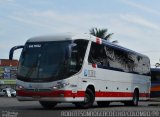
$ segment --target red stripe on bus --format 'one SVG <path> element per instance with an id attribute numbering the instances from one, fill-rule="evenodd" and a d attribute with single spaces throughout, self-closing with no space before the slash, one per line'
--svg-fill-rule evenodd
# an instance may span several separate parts
<path id="1" fill-rule="evenodd" d="M 133 97 L 133 93 L 127 92 L 96 92 L 95 95 L 97 97 Z"/>
<path id="2" fill-rule="evenodd" d="M 96 92 L 95 95 L 95 97 L 133 97 L 133 93 L 131 92 Z M 141 93 L 140 92 L 139 97 L 149 97 L 149 93 Z"/>
<path id="3" fill-rule="evenodd" d="M 83 91 L 77 91 L 77 93 L 72 93 L 72 91 L 71 90 L 67 90 L 63 91 L 65 90 L 50 91 L 43 92 L 39 91 L 40 92 L 36 91 L 38 92 L 32 91 L 18 90 L 17 91 L 17 95 L 19 96 L 23 96 L 30 97 L 34 96 L 49 97 L 84 97 L 85 96 L 85 92 Z"/>
<path id="4" fill-rule="evenodd" d="M 17 90 L 17 95 L 19 96 L 34 97 L 32 96 L 48 97 L 84 97 L 85 95 L 85 91 L 77 91 L 77 93 L 74 93 L 70 90 L 62 90 L 43 92 L 28 91 L 22 90 Z M 133 93 L 131 92 L 102 92 L 96 91 L 95 93 L 95 97 L 133 97 Z M 139 97 L 149 97 L 149 93 L 141 93 L 140 92 Z"/>
<path id="5" fill-rule="evenodd" d="M 141 93 L 140 92 L 139 97 L 150 97 L 150 94 L 148 93 Z"/>

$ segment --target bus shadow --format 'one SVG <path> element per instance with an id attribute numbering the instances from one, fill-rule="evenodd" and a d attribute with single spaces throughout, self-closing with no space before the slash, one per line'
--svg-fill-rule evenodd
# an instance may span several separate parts
<path id="1" fill-rule="evenodd" d="M 28 110 L 32 109 L 30 110 L 42 110 L 57 111 L 63 111 L 74 110 L 72 111 L 79 110 L 77 111 L 85 110 L 88 111 L 86 110 L 90 110 L 103 109 L 101 110 L 109 108 L 107 109 L 110 109 L 115 108 L 113 109 L 118 108 L 122 108 L 120 107 L 124 108 L 122 107 L 127 108 L 125 107 L 133 108 L 131 107 L 136 108 L 134 107 L 135 106 L 131 106 L 119 105 L 112 105 L 104 107 L 99 107 L 98 105 L 94 105 L 96 106 L 93 106 L 89 108 L 86 109 L 77 107 L 75 106 L 64 106 L 66 107 L 61 106 L 55 107 L 52 109 L 46 109 L 42 107 L 38 108 L 31 108 Z M 140 108 L 145 106 L 140 105 L 140 106 L 135 107 L 138 108 L 136 107 L 140 107 Z"/>
<path id="2" fill-rule="evenodd" d="M 74 104 L 60 104 L 56 106 L 52 109 L 47 109 L 43 108 L 41 105 L 31 105 L 33 106 L 29 105 L 31 106 L 25 105 L 27 106 L 23 105 L 19 106 L 14 105 L 16 106 L 4 107 L 0 107 L 0 110 L 9 110 L 24 111 L 28 111 L 32 110 L 39 111 L 43 110 L 50 111 L 63 111 L 74 110 L 72 111 L 79 110 L 77 111 L 86 110 L 94 110 L 98 109 L 102 110 L 105 109 L 103 110 L 108 109 L 112 109 L 127 108 L 125 107 L 130 108 L 135 108 L 135 107 L 136 106 L 126 106 L 123 104 L 112 104 L 108 106 L 104 107 L 100 107 L 96 104 L 95 104 L 90 108 L 87 109 L 81 108 L 76 107 Z M 137 108 L 138 107 L 138 108 L 145 107 L 144 105 L 140 105 L 136 107 Z M 151 104 L 148 106 L 156 106 L 152 104 Z"/>

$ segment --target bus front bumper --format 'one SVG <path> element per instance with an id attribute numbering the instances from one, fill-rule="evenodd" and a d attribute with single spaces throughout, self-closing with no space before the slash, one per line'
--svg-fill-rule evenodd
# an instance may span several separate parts
<path id="1" fill-rule="evenodd" d="M 49 101 L 64 102 L 75 102 L 84 101 L 85 93 L 84 91 L 77 91 L 76 93 L 74 92 L 73 94 L 72 90 L 61 90 L 41 92 L 30 91 L 22 90 L 17 90 L 17 99 L 20 101 Z"/>
<path id="2" fill-rule="evenodd" d="M 18 101 L 48 101 L 61 102 L 79 102 L 84 101 L 84 98 L 82 97 L 78 97 L 74 98 L 70 97 L 27 97 L 17 96 Z"/>

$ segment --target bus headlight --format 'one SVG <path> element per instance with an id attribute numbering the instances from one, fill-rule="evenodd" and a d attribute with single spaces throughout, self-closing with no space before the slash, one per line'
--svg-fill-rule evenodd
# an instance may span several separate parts
<path id="1" fill-rule="evenodd" d="M 20 85 L 16 85 L 16 90 L 23 90 L 24 88 L 24 87 Z"/>
<path id="2" fill-rule="evenodd" d="M 59 89 L 61 89 L 69 85 L 69 83 L 66 83 L 58 82 L 57 85 L 56 85 L 52 87 L 54 90 Z"/>

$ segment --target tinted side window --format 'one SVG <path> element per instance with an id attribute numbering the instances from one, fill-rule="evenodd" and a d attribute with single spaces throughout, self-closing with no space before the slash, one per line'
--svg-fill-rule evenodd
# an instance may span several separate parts
<path id="1" fill-rule="evenodd" d="M 72 75 L 78 72 L 78 70 L 79 72 L 81 68 L 83 63 L 84 58 L 88 44 L 88 41 L 86 40 L 78 39 L 80 40 L 75 40 L 73 43 L 76 45 L 72 47 L 71 51 L 71 55 L 70 68 L 70 74 Z"/>
<path id="2" fill-rule="evenodd" d="M 160 71 L 151 71 L 151 81 L 154 82 L 160 82 Z"/>
<path id="3" fill-rule="evenodd" d="M 95 43 L 92 43 L 90 51 L 88 60 L 90 64 L 91 62 L 93 64 L 104 65 L 105 64 L 104 61 L 106 57 L 105 54 L 104 47 L 105 46 L 101 45 Z"/>
<path id="4" fill-rule="evenodd" d="M 150 73 L 150 68 L 149 59 L 146 57 L 139 56 L 138 54 L 128 51 L 113 47 L 105 45 L 101 45 L 94 43 L 92 43 L 89 55 L 88 62 L 93 64 L 97 64 L 99 68 L 105 68 L 115 70 L 121 71 L 134 73 L 141 74 L 146 74 L 146 75 Z"/>

